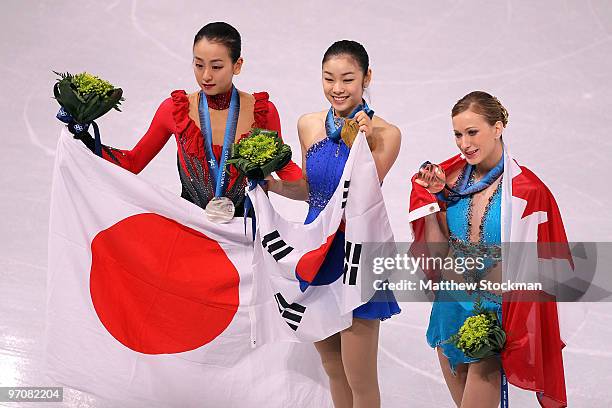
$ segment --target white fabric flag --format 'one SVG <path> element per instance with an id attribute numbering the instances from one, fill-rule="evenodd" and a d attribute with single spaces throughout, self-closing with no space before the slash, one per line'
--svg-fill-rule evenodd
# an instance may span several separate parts
<path id="1" fill-rule="evenodd" d="M 259 334 L 260 339 L 279 338 L 296 341 L 319 341 L 350 326 L 352 321 L 352 311 L 370 299 L 374 293 L 372 266 L 368 262 L 374 255 L 381 256 L 393 254 L 393 235 L 388 218 L 374 161 L 363 133 L 359 133 L 352 147 L 339 183 L 333 195 L 326 206 L 312 223 L 308 224 L 287 221 L 276 212 L 262 188 L 258 186 L 249 193 L 255 209 L 257 221 L 257 234 L 255 246 L 255 274 L 259 293 L 272 293 L 276 300 L 278 318 L 287 324 L 281 325 L 271 323 Z M 344 269 L 339 268 L 316 286 L 313 282 L 339 228 L 344 229 Z"/>
<path id="2" fill-rule="evenodd" d="M 266 316 L 270 310 L 278 318 L 274 296 L 254 290 L 252 269 L 253 251 L 252 237 L 245 235 L 242 219 L 219 225 L 207 221 L 202 209 L 163 189 L 148 183 L 119 167 L 98 158 L 64 131 L 58 143 L 51 198 L 46 335 L 47 373 L 59 383 L 121 402 L 121 406 L 239 407 L 325 407 L 331 405 L 326 379 L 312 344 L 279 343 L 263 346 L 263 340 L 274 341 Z M 267 334 L 258 340 L 258 331 Z"/>

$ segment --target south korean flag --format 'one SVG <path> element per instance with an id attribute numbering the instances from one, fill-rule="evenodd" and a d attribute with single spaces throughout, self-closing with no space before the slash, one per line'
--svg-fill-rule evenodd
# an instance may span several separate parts
<path id="1" fill-rule="evenodd" d="M 276 315 L 276 319 L 266 318 L 258 327 L 257 337 L 261 340 L 281 337 L 293 341 L 319 341 L 350 326 L 352 322 L 352 311 L 370 299 L 374 293 L 374 287 L 368 283 L 373 281 L 372 266 L 366 260 L 365 252 L 371 252 L 372 248 L 393 242 L 393 235 L 388 218 L 374 161 L 364 136 L 361 132 L 352 147 L 341 178 L 335 192 L 325 208 L 313 222 L 306 225 L 285 220 L 275 210 L 263 190 L 259 187 L 249 192 L 255 208 L 257 222 L 254 263 L 254 277 L 260 311 Z M 343 246 L 343 260 L 332 276 L 322 283 L 315 284 L 319 270 L 337 235 L 344 238 Z M 274 299 L 273 304 L 266 299 Z"/>

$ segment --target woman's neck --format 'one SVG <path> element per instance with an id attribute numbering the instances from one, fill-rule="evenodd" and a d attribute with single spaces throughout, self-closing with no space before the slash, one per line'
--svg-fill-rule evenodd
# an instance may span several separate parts
<path id="1" fill-rule="evenodd" d="M 347 118 L 356 108 L 362 104 L 362 103 L 358 104 L 357 104 L 343 111 L 339 111 L 335 109 L 334 110 L 334 116 L 338 117 Z"/>
<path id="2" fill-rule="evenodd" d="M 229 108 L 231 101 L 233 86 L 226 91 L 215 95 L 210 95 L 206 94 L 207 101 L 209 108 L 216 110 L 224 110 Z"/>
<path id="3" fill-rule="evenodd" d="M 503 146 L 500 141 L 496 146 L 492 153 L 475 166 L 475 175 L 477 179 L 481 178 L 497 165 L 501 159 L 503 154 Z"/>

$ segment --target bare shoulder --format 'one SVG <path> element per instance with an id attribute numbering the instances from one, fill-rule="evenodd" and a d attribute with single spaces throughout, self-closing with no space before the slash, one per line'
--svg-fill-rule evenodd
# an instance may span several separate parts
<path id="1" fill-rule="evenodd" d="M 383 136 L 391 138 L 395 138 L 399 139 L 401 136 L 401 132 L 399 128 L 393 124 L 388 122 L 382 118 L 374 115 L 373 122 L 373 127 L 379 129 Z"/>
<path id="2" fill-rule="evenodd" d="M 255 97 L 253 94 L 238 90 L 239 98 L 240 96 L 241 100 L 246 100 L 252 103 L 256 102 L 255 101 Z"/>
<path id="3" fill-rule="evenodd" d="M 298 120 L 298 135 L 303 146 L 309 146 L 313 144 L 319 134 L 324 128 L 326 111 L 321 112 L 315 112 L 302 115 Z"/>
<path id="4" fill-rule="evenodd" d="M 386 151 L 388 147 L 392 150 L 399 150 L 401 142 L 401 133 L 400 129 L 396 126 L 377 116 L 374 116 L 373 121 L 372 119 L 374 133 L 377 140 L 383 142 L 382 145 L 385 146 Z"/>
<path id="5" fill-rule="evenodd" d="M 324 123 L 326 111 L 321 111 L 323 112 L 318 112 L 308 113 L 301 116 L 298 120 L 298 128 L 302 128 L 305 129 L 310 127 L 319 125 L 322 123 Z"/>

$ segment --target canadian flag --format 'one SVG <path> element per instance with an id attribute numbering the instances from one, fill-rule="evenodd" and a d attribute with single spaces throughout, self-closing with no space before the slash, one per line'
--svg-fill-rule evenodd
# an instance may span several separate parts
<path id="1" fill-rule="evenodd" d="M 275 296 L 253 282 L 253 237 L 244 234 L 242 219 L 221 225 L 208 222 L 201 209 L 181 198 L 93 155 L 64 131 L 59 139 L 53 179 L 51 203 L 47 289 L 46 350 L 47 374 L 60 383 L 130 405 L 194 407 L 323 407 L 331 405 L 325 377 L 312 344 L 279 343 L 262 345 L 282 338 L 274 325 L 280 325 L 277 308 L 292 298 Z"/>

